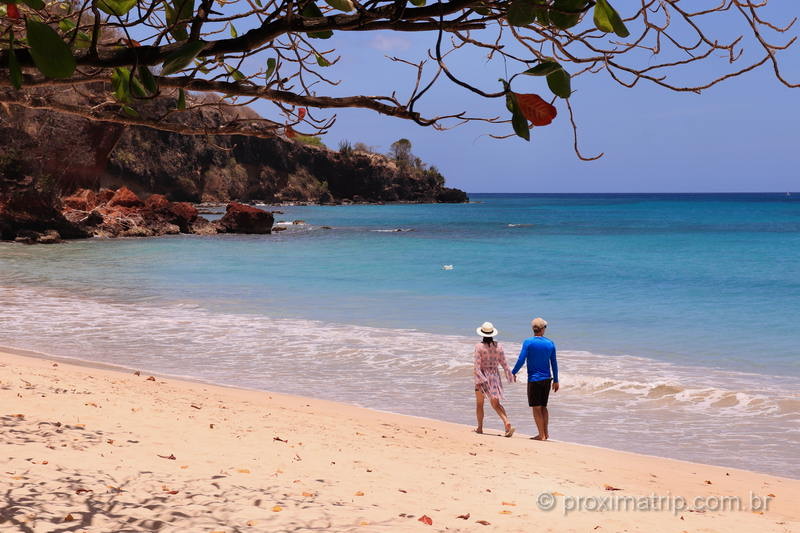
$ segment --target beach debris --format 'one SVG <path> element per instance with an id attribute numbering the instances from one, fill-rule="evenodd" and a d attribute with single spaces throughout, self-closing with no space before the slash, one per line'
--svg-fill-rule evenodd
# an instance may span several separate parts
<path id="1" fill-rule="evenodd" d="M 513 513 L 509 510 L 502 510 L 498 513 L 500 514 L 509 515 Z"/>
<path id="2" fill-rule="evenodd" d="M 485 520 L 477 520 L 476 523 L 486 526 L 490 525 L 490 522 L 489 522 Z"/>
<path id="3" fill-rule="evenodd" d="M 279 505 L 274 505 L 271 510 L 274 512 L 280 512 L 284 509 Z"/>
<path id="4" fill-rule="evenodd" d="M 256 526 L 259 523 L 255 520 L 250 520 L 246 522 L 246 525 L 250 527 Z"/>
<path id="5" fill-rule="evenodd" d="M 434 523 L 433 522 L 432 518 L 428 517 L 427 515 L 423 515 L 417 520 L 427 525 L 431 525 Z"/>
<path id="6" fill-rule="evenodd" d="M 512 502 L 507 502 L 503 501 L 502 504 L 504 506 L 516 506 L 516 503 Z"/>
<path id="7" fill-rule="evenodd" d="M 359 526 L 365 526 L 370 525 L 370 522 L 365 521 L 361 521 L 360 523 L 359 521 Z"/>
<path id="8" fill-rule="evenodd" d="M 58 363 L 53 363 L 52 365 L 53 367 L 57 367 L 59 366 Z"/>
<path id="9" fill-rule="evenodd" d="M 443 265 L 442 266 L 442 270 L 452 270 L 454 269 L 454 265 L 450 264 L 445 264 Z"/>
<path id="10" fill-rule="evenodd" d="M 601 526 L 599 525 L 597 525 L 592 529 L 596 530 L 601 528 Z"/>
<path id="11" fill-rule="evenodd" d="M 604 487 L 605 490 L 610 491 L 618 491 L 623 489 L 616 487 L 608 484 L 605 484 Z"/>
<path id="12" fill-rule="evenodd" d="M 210 429 L 214 429 L 215 425 L 212 423 L 210 423 L 209 426 Z"/>
<path id="13" fill-rule="evenodd" d="M 156 381 L 156 378 L 154 376 L 150 376 L 145 380 L 150 381 Z"/>
<path id="14" fill-rule="evenodd" d="M 244 474 L 249 474 L 252 472 L 248 469 L 242 468 L 243 469 L 238 469 L 237 472 Z"/>
<path id="15" fill-rule="evenodd" d="M 471 516 L 470 513 L 465 513 L 467 514 L 458 515 L 457 518 L 465 520 L 468 520 L 470 517 Z"/>
<path id="16" fill-rule="evenodd" d="M 79 488 L 74 492 L 78 495 L 85 493 L 91 493 L 94 491 L 91 489 Z"/>
<path id="17" fill-rule="evenodd" d="M 710 485 L 713 483 L 709 480 L 705 480 L 704 483 L 708 485 Z"/>
<path id="18" fill-rule="evenodd" d="M 141 371 L 137 370 L 134 373 L 134 375 L 139 376 L 141 375 Z"/>
<path id="19" fill-rule="evenodd" d="M 107 444 L 113 445 L 115 441 L 113 440 L 115 439 L 107 439 Z"/>
<path id="20" fill-rule="evenodd" d="M 775 494 L 771 493 L 770 493 L 766 495 L 769 497 L 774 498 L 777 496 Z"/>
<path id="21" fill-rule="evenodd" d="M 314 497 L 315 495 L 315 494 L 310 492 L 304 491 L 302 494 L 302 496 L 307 497 Z"/>
<path id="22" fill-rule="evenodd" d="M 363 496 L 366 494 L 362 491 L 357 491 L 356 493 L 355 491 L 355 496 Z"/>
<path id="23" fill-rule="evenodd" d="M 403 493 L 407 493 L 407 491 L 403 489 L 398 489 L 399 492 Z"/>
<path id="24" fill-rule="evenodd" d="M 168 456 L 160 455 L 157 456 L 164 459 L 172 460 L 176 460 L 176 458 L 173 453 Z"/>
<path id="25" fill-rule="evenodd" d="M 273 441 L 277 441 L 285 443 L 288 443 L 288 440 L 286 439 L 284 439 L 278 436 L 274 436 L 273 439 Z"/>
<path id="26" fill-rule="evenodd" d="M 191 406 L 191 407 L 199 410 L 203 408 L 202 407 L 197 405 L 193 403 L 189 405 Z"/>
<path id="27" fill-rule="evenodd" d="M 64 517 L 63 521 L 66 522 L 72 521 L 76 519 L 70 514 L 68 514 Z"/>

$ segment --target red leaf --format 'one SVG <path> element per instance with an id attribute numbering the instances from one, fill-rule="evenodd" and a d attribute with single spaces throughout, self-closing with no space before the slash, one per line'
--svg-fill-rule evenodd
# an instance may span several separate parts
<path id="1" fill-rule="evenodd" d="M 6 4 L 7 11 L 7 15 L 10 19 L 17 20 L 20 18 L 20 15 L 17 7 L 16 4 L 8 3 L 10 4 Z"/>
<path id="2" fill-rule="evenodd" d="M 476 520 L 477 523 L 485 526 L 490 525 L 490 522 L 489 522 L 485 520 Z"/>
<path id="3" fill-rule="evenodd" d="M 465 513 L 467 514 L 458 515 L 457 518 L 465 520 L 468 520 L 470 517 L 470 513 Z"/>
<path id="4" fill-rule="evenodd" d="M 542 126 L 549 125 L 557 115 L 557 111 L 555 107 L 544 100 L 539 96 L 535 94 L 522 94 L 514 93 L 518 103 L 520 110 L 527 120 L 528 120 L 535 126 Z"/>
<path id="5" fill-rule="evenodd" d="M 300 121 L 301 119 L 301 121 L 305 118 L 307 110 L 305 109 L 307 108 L 299 108 L 297 114 Z"/>
<path id="6" fill-rule="evenodd" d="M 431 525 L 434 523 L 433 522 L 432 518 L 431 518 L 426 515 L 424 515 L 417 520 L 427 525 Z"/>
<path id="7" fill-rule="evenodd" d="M 293 139 L 297 137 L 297 133 L 289 126 L 285 126 L 285 134 L 287 138 Z"/>
<path id="8" fill-rule="evenodd" d="M 608 491 L 618 491 L 623 489 L 619 488 L 606 484 L 605 486 L 604 484 L 604 489 Z"/>

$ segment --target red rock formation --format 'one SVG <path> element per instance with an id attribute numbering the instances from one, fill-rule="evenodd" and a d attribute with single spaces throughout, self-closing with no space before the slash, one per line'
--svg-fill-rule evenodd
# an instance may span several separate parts
<path id="1" fill-rule="evenodd" d="M 274 222 L 274 218 L 271 213 L 254 207 L 235 202 L 231 202 L 227 206 L 225 215 L 217 223 L 218 230 L 222 233 L 240 233 L 267 234 L 271 233 L 272 226 Z"/>
<path id="2" fill-rule="evenodd" d="M 138 196 L 132 191 L 123 185 L 114 194 L 106 206 L 113 207 L 119 206 L 131 208 L 139 208 L 144 207 L 144 204 Z"/>

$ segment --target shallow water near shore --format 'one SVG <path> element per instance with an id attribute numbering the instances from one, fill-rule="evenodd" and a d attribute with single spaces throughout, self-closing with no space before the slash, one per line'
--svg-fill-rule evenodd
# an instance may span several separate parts
<path id="1" fill-rule="evenodd" d="M 168 237 L 160 239 L 74 242 L 57 247 L 0 246 L 0 344 L 229 384 L 340 400 L 380 409 L 466 423 L 472 423 L 471 351 L 476 326 L 489 319 L 497 325 L 511 365 L 533 315 L 550 320 L 549 335 L 559 344 L 562 388 L 552 402 L 553 438 L 800 477 L 800 339 L 795 322 L 800 311 L 800 201 L 780 195 L 473 195 L 474 204 L 282 207 L 278 220 L 302 219 L 308 222 L 271 236 Z M 520 432 L 533 432 L 522 384 L 506 386 L 508 408 Z M 491 413 L 487 426 L 500 427 Z"/>

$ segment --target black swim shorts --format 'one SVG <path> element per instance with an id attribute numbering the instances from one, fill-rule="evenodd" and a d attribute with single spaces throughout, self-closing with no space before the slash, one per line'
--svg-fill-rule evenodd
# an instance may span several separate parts
<path id="1" fill-rule="evenodd" d="M 529 406 L 547 406 L 552 379 L 544 379 L 546 380 L 535 381 L 527 383 L 527 391 Z"/>

